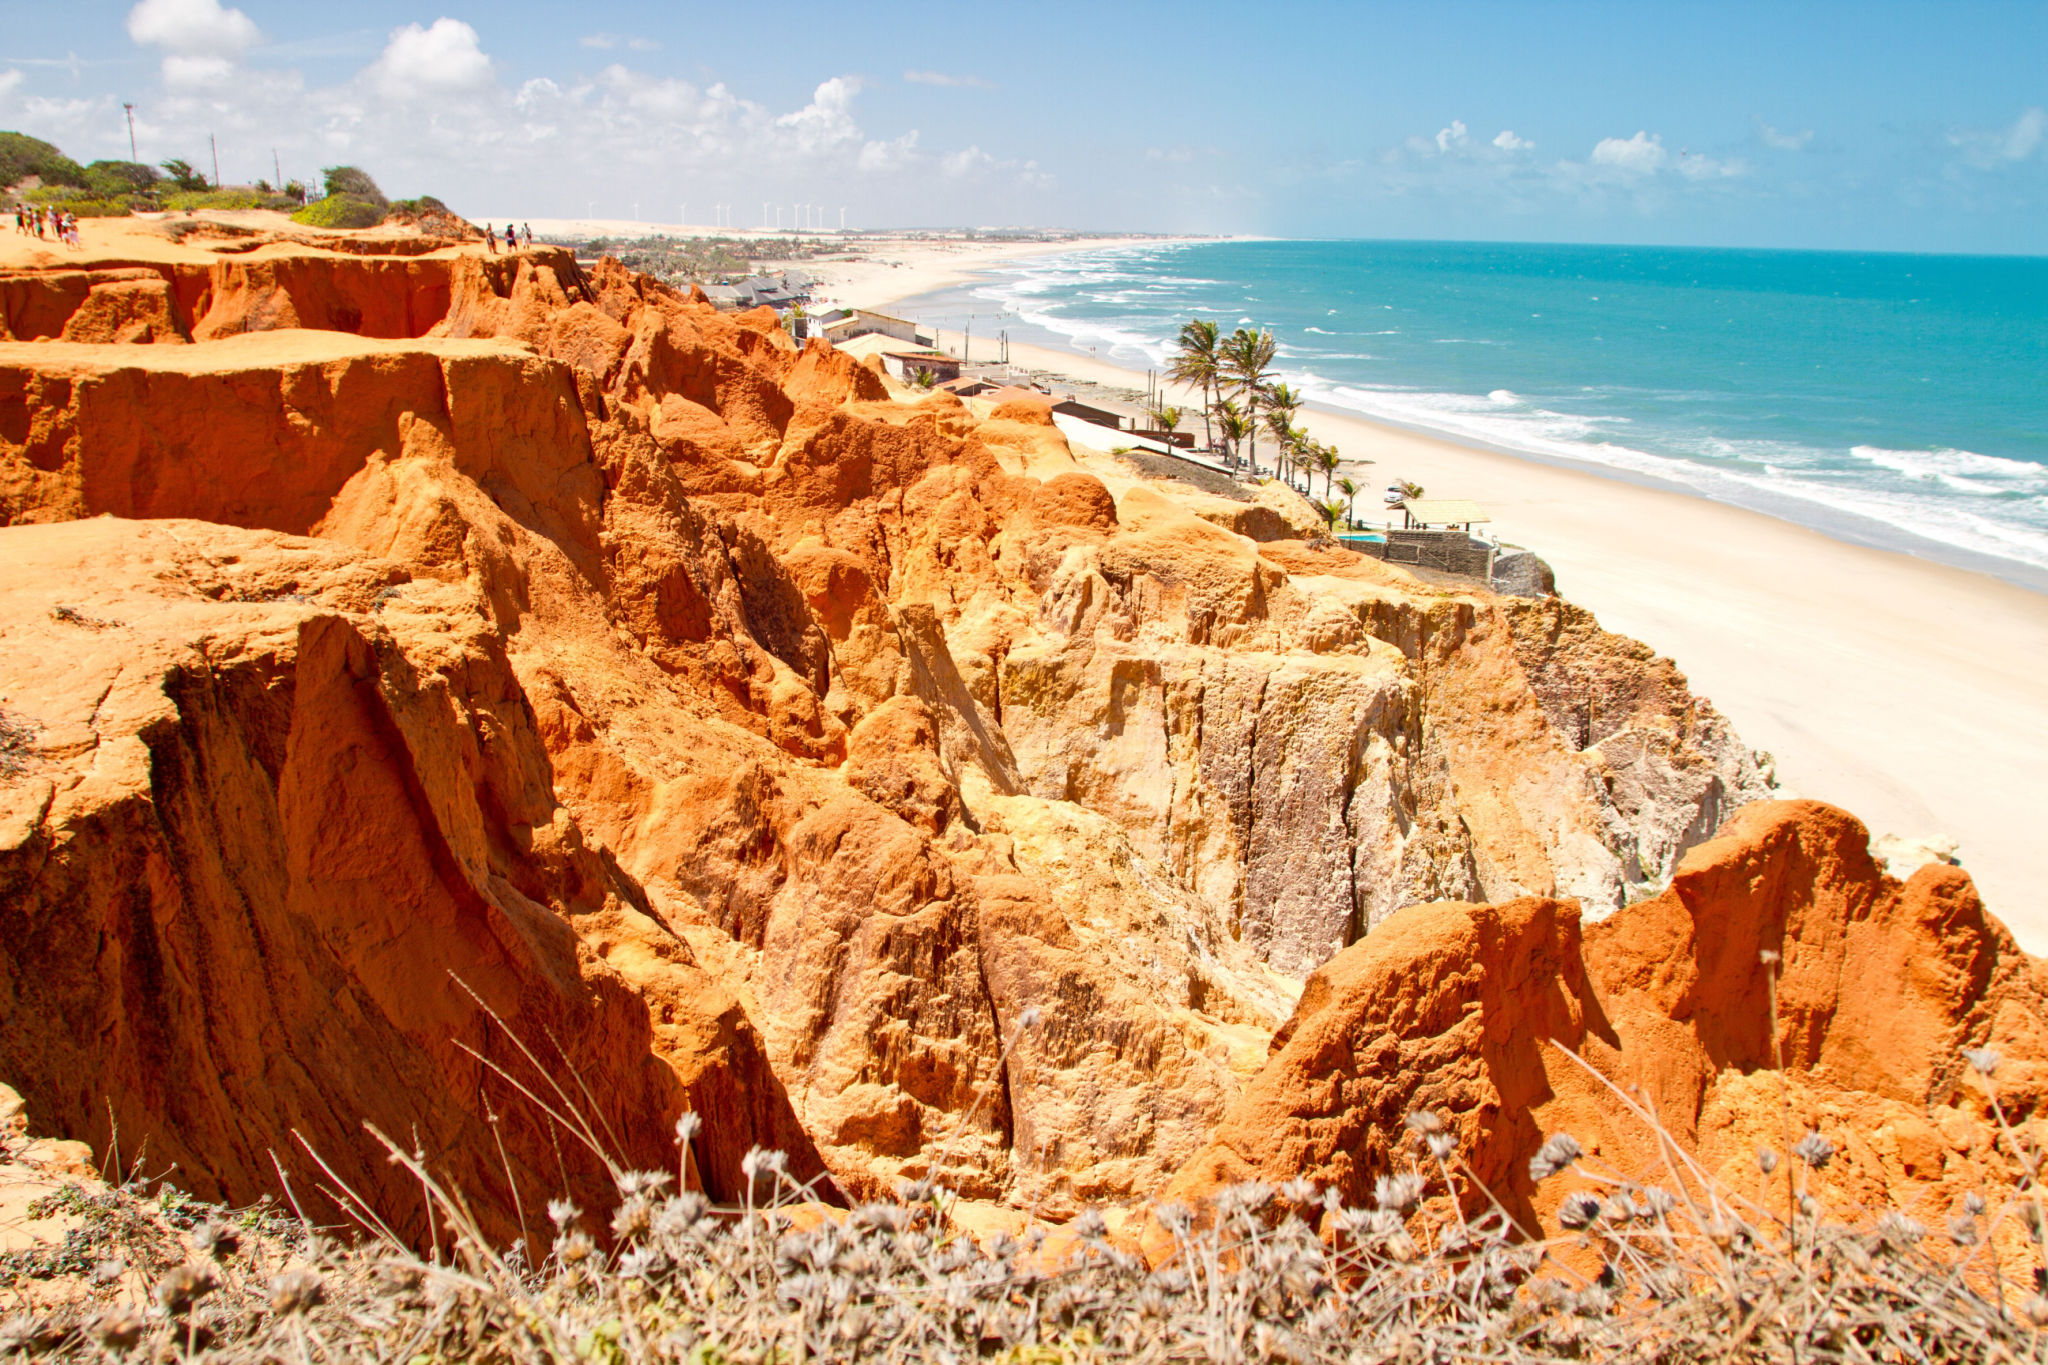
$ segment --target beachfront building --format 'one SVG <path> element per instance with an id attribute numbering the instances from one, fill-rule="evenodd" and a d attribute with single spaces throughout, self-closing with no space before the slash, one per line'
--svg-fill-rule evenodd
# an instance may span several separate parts
<path id="1" fill-rule="evenodd" d="M 1406 498 L 1398 504 L 1404 515 L 1404 528 L 1419 529 L 1443 529 L 1456 528 L 1468 534 L 1474 525 L 1490 522 L 1490 518 L 1481 505 L 1469 499 L 1438 499 Z"/>
<path id="2" fill-rule="evenodd" d="M 957 358 L 938 351 L 921 349 L 882 352 L 883 367 L 891 376 L 904 383 L 913 383 L 921 372 L 930 375 L 934 383 L 947 383 L 960 378 L 961 361 Z"/>
<path id="3" fill-rule="evenodd" d="M 810 276 L 797 271 L 758 274 L 733 283 L 700 285 L 708 300 L 723 311 L 742 311 L 763 305 L 783 311 L 808 302 L 815 282 Z"/>
<path id="4" fill-rule="evenodd" d="M 925 343 L 914 322 L 868 309 L 835 309 L 814 319 L 816 333 L 835 345 L 863 336 L 879 335 L 917 345 Z"/>

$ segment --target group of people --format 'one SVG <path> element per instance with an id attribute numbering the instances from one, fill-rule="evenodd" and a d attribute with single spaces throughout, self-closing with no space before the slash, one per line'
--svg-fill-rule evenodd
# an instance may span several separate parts
<path id="1" fill-rule="evenodd" d="M 508 251 L 519 249 L 522 244 L 520 229 L 509 223 L 504 231 L 504 248 Z M 499 239 L 493 225 L 486 224 L 486 237 L 490 252 L 495 255 L 499 249 Z M 530 247 L 533 241 L 533 234 L 529 223 L 523 226 L 523 245 Z"/>
<path id="2" fill-rule="evenodd" d="M 75 248 L 82 247 L 79 235 L 79 220 L 76 214 L 66 212 L 58 208 L 20 205 L 15 212 L 17 235 L 33 236 L 39 239 L 55 239 Z"/>

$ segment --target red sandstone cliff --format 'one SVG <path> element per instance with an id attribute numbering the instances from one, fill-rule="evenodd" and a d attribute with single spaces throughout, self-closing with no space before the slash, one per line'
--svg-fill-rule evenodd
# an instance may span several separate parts
<path id="1" fill-rule="evenodd" d="M 1709 914 L 1855 938 L 1866 960 L 1920 961 L 1895 921 L 1851 833 L 1824 859 L 1753 819 L 1706 845 L 1726 816 L 1769 790 L 1753 758 L 1671 667 L 1568 607 L 1438 589 L 1346 553 L 1237 535 L 1187 490 L 1076 460 L 1040 409 L 895 402 L 876 373 L 817 343 L 799 350 L 766 313 L 728 317 L 608 263 L 586 279 L 564 252 L 324 251 L 281 242 L 1 275 L 0 556 L 0 717 L 15 737 L 0 771 L 0 911 L 10 922 L 1 1071 L 51 1129 L 103 1143 L 106 1105 L 211 1193 L 256 1194 L 296 1128 L 372 1192 L 394 1188 L 357 1118 L 424 1147 L 513 1222 L 489 1127 L 496 1114 L 530 1204 L 563 1136 L 464 1049 L 513 1065 L 458 975 L 531 1045 L 570 1060 L 606 1142 L 630 1160 L 666 1165 L 677 1111 L 706 1114 L 705 1179 L 729 1192 L 749 1144 L 781 1147 L 855 1196 L 911 1174 L 1060 1216 L 1086 1200 L 1135 1201 L 1196 1173 L 1309 1165 L 1348 1185 L 1365 1177 L 1418 1086 L 1483 1116 L 1485 1148 L 1510 1176 L 1560 1083 L 1538 1040 L 1555 1035 L 1667 1088 L 1705 1149 L 1755 1058 L 1700 1030 L 1682 973 L 1704 940 L 1679 918 L 1704 856 L 1737 847 L 1782 894 L 1716 892 Z M 1881 1012 L 1794 1063 L 1824 1093 L 1933 1097 L 1937 1060 L 1879 1085 Z M 1961 883 L 1941 892 L 1953 941 L 2033 979 Z M 1991 986 L 1921 995 L 1928 1039 L 1976 1036 Z M 1651 944 L 1644 982 L 1623 989 L 1624 944 Z"/>

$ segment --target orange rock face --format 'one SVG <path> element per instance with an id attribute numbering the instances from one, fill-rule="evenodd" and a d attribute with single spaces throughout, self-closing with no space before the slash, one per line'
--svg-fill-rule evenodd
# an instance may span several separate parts
<path id="1" fill-rule="evenodd" d="M 1784 945 L 1782 1048 L 1819 1105 L 1852 1093 L 1926 1111 L 1884 1139 L 1915 1172 L 1955 1159 L 1956 1040 L 1990 1038 L 2031 1059 L 2032 974 L 1952 870 L 1890 888 L 1843 817 L 1811 808 L 1748 816 L 1769 776 L 1671 666 L 1568 607 L 1430 587 L 1376 562 L 1291 539 L 1284 497 L 1240 525 L 1200 495 L 1070 451 L 1042 404 L 893 403 L 875 368 L 605 263 L 587 275 L 561 250 L 491 257 L 444 244 L 339 238 L 333 251 L 275 241 L 0 276 L 0 731 L 1 1073 L 49 1132 L 105 1145 L 107 1111 L 208 1193 L 254 1198 L 298 1131 L 398 1219 L 408 1203 L 359 1121 L 426 1149 L 508 1229 L 561 1182 L 598 1179 L 574 1136 L 475 1055 L 519 1073 L 523 1038 L 621 1159 L 667 1167 L 681 1110 L 707 1116 L 694 1169 L 726 1195 L 756 1143 L 852 1198 L 931 1174 L 968 1196 L 1054 1216 L 1253 1172 L 1314 1171 L 1351 1189 L 1381 1167 L 1403 1110 L 1432 1103 L 1471 1117 L 1487 1169 L 1507 1183 L 1550 1111 L 1579 1095 L 1539 1040 L 1554 1036 L 1650 1087 L 1702 1152 L 1735 1152 L 1754 1126 L 1756 945 Z M 1838 983 L 1888 972 L 1884 1000 Z"/>
<path id="2" fill-rule="evenodd" d="M 1997 1050 L 1996 1088 L 2008 1118 L 2026 1124 L 2039 1108 L 2048 1040 L 2048 976 L 1986 913 L 1960 868 L 1929 866 L 1901 885 L 1869 858 L 1867 831 L 1848 814 L 1814 802 L 1751 804 L 1714 839 L 1691 852 L 1664 893 L 1582 930 L 1576 906 L 1549 900 L 1408 908 L 1311 975 L 1295 1017 L 1274 1037 L 1272 1058 L 1219 1123 L 1212 1143 L 1169 1187 L 1170 1196 L 1196 1200 L 1237 1179 L 1311 1177 L 1363 1202 L 1374 1180 L 1415 1160 L 1402 1145 L 1404 1117 L 1426 1109 L 1450 1120 L 1478 1177 L 1528 1224 L 1553 1211 L 1570 1183 L 1535 1190 L 1525 1165 L 1548 1132 L 1569 1132 L 1608 1165 L 1647 1182 L 1669 1183 L 1669 1164 L 1642 1109 L 1728 1189 L 1768 1204 L 1778 1188 L 1761 1181 L 1754 1155 L 1818 1130 L 1841 1154 L 1810 1186 L 1841 1208 L 1899 1207 L 1938 1220 L 1964 1191 L 2008 1187 L 2017 1176 L 1984 1089 L 1970 1077 L 1963 1049 Z"/>

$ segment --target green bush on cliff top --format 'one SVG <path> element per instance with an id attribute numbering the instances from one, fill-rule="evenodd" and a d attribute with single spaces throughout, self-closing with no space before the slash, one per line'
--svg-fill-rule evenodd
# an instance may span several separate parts
<path id="1" fill-rule="evenodd" d="M 315 227 L 335 229 L 355 229 L 376 226 L 384 220 L 387 210 L 381 205 L 351 194 L 340 194 L 313 201 L 292 214 L 293 221 Z"/>
<path id="2" fill-rule="evenodd" d="M 17 132 L 0 130 L 0 188 L 10 187 L 32 175 L 40 178 L 45 185 L 64 185 L 84 188 L 88 183 L 85 169 L 67 157 L 55 145 Z"/>

